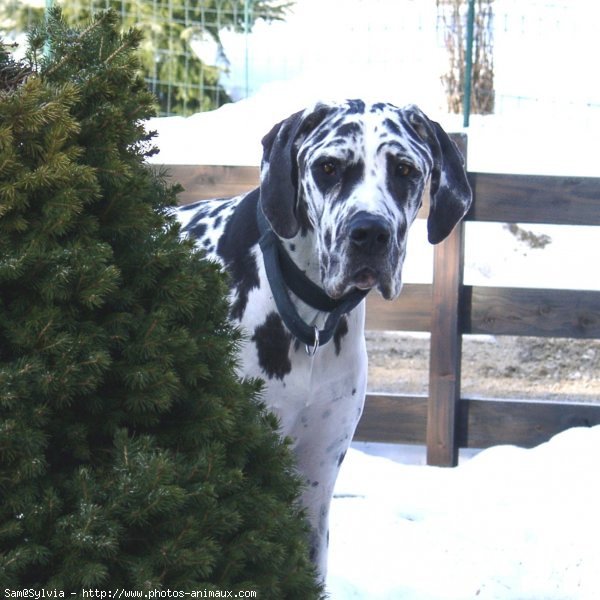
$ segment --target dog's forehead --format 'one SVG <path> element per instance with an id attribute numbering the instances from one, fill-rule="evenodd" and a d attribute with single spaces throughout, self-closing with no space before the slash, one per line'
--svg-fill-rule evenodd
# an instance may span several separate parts
<path id="1" fill-rule="evenodd" d="M 367 104 L 362 101 L 346 101 L 331 106 L 331 110 L 307 139 L 313 151 L 336 148 L 342 153 L 353 152 L 363 154 L 377 153 L 383 146 L 390 145 L 407 154 L 414 154 L 419 157 L 428 152 L 428 146 L 411 125 L 410 113 L 415 109 L 411 106 L 400 108 L 390 103 L 380 102 Z"/>

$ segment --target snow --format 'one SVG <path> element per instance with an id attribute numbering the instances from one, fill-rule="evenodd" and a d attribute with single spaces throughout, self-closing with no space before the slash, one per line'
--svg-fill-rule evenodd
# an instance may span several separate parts
<path id="1" fill-rule="evenodd" d="M 162 164 L 259 165 L 262 149 L 260 141 L 273 125 L 293 113 L 320 100 L 338 100 L 349 97 L 359 97 L 369 100 L 393 100 L 399 107 L 412 102 L 408 96 L 399 101 L 374 84 L 366 84 L 364 89 L 338 90 L 327 90 L 310 79 L 299 79 L 292 81 L 267 83 L 255 96 L 224 106 L 214 111 L 196 114 L 189 117 L 171 117 L 150 119 L 149 128 L 158 131 L 156 142 L 162 152 L 151 161 Z M 427 113 L 431 117 L 439 121 L 447 131 L 466 131 L 469 141 L 469 169 L 473 171 L 553 175 L 595 176 L 599 174 L 594 144 L 600 135 L 600 110 L 561 109 L 560 120 L 556 127 L 550 125 L 559 118 L 552 108 L 534 107 L 533 111 L 487 116 L 473 115 L 469 129 L 462 129 L 461 117 L 437 111 Z"/>
<path id="2" fill-rule="evenodd" d="M 368 599 L 373 600 L 597 600 L 600 588 L 600 557 L 597 541 L 600 530 L 599 492 L 597 475 L 600 464 L 600 425 L 592 428 L 574 428 L 557 435 L 548 442 L 530 450 L 511 446 L 498 446 L 482 451 L 452 470 L 404 463 L 360 451 L 356 443 L 348 452 L 339 476 L 331 509 L 328 591 L 332 600 Z"/>

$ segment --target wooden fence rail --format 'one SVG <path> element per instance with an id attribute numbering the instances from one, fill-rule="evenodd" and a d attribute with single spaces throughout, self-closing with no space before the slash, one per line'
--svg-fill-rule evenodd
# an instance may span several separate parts
<path id="1" fill-rule="evenodd" d="M 461 341 L 464 334 L 520 335 L 583 338 L 600 338 L 600 292 L 594 291 L 463 286 L 464 250 L 464 227 L 460 224 L 449 238 L 435 248 L 433 285 L 406 285 L 399 299 L 392 303 L 372 293 L 367 300 L 367 330 L 431 331 L 429 396 L 393 394 L 369 394 L 355 439 L 369 441 L 427 444 L 428 464 L 447 466 L 456 464 L 458 447 L 483 448 L 498 444 L 515 444 L 530 448 L 569 427 L 600 424 L 600 403 L 592 404 L 465 398 L 460 396 Z M 600 178 L 533 176 L 505 174 L 469 173 L 475 200 L 466 221 L 584 225 L 600 226 Z M 241 193 L 257 186 L 259 173 L 257 167 L 197 166 L 173 166 L 168 168 L 173 179 L 183 185 L 182 203 L 205 198 L 221 197 Z M 590 273 L 598 272 L 597 257 L 580 257 L 590 263 Z M 426 206 L 420 216 L 426 216 Z"/>

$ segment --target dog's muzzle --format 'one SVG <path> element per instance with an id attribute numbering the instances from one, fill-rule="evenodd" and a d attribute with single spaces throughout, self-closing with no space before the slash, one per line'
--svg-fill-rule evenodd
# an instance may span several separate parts
<path id="1" fill-rule="evenodd" d="M 358 288 L 364 290 L 373 288 L 379 283 L 382 272 L 385 267 L 389 256 L 392 233 L 390 225 L 383 217 L 364 212 L 359 212 L 349 221 L 348 232 L 350 262 L 352 270 L 349 274 L 354 285 Z"/>

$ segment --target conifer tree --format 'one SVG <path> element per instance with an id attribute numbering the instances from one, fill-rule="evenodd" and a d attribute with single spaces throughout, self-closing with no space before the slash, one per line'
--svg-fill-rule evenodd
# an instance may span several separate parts
<path id="1" fill-rule="evenodd" d="M 120 36 L 115 13 L 103 13 L 82 31 L 66 28 L 58 9 L 53 10 L 45 27 L 31 33 L 28 65 L 19 65 L 0 52 L 0 589 L 45 589 L 81 594 L 82 589 L 186 591 L 256 590 L 259 598 L 317 598 L 320 593 L 306 552 L 306 526 L 297 502 L 300 487 L 288 447 L 277 438 L 275 420 L 259 401 L 259 382 L 238 380 L 234 373 L 239 333 L 227 323 L 226 282 L 216 266 L 203 260 L 191 243 L 180 240 L 178 227 L 169 212 L 178 191 L 143 163 L 152 150 L 142 121 L 152 115 L 152 98 L 137 73 L 136 49 L 141 39 L 137 30 Z"/>

